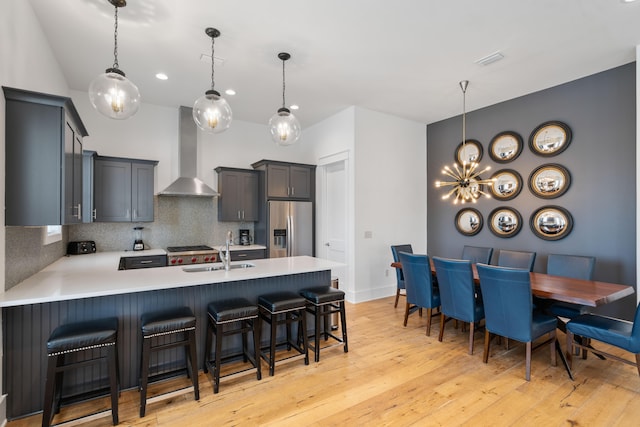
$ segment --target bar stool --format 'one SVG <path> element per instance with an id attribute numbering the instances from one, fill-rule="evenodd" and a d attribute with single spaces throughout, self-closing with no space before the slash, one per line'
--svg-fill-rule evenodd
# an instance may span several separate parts
<path id="1" fill-rule="evenodd" d="M 268 353 L 261 349 L 260 354 L 263 359 L 268 363 L 270 376 L 274 375 L 275 367 L 276 363 L 287 362 L 303 358 L 305 365 L 309 365 L 307 329 L 306 324 L 306 300 L 301 296 L 292 292 L 282 291 L 259 296 L 258 301 L 259 310 L 261 318 L 270 325 L 270 343 Z M 287 351 L 294 349 L 299 353 L 281 359 L 276 361 L 276 348 L 286 345 Z M 277 326 L 282 324 L 286 325 L 286 341 L 279 343 L 277 341 Z M 298 322 L 298 336 L 302 336 L 302 348 L 300 345 L 300 340 L 292 341 L 291 324 Z"/>
<path id="2" fill-rule="evenodd" d="M 315 352 L 315 361 L 318 362 L 320 357 L 320 336 L 324 335 L 325 342 L 330 337 L 337 341 L 336 343 L 323 347 L 328 348 L 343 344 L 345 353 L 348 352 L 347 332 L 345 310 L 344 292 L 329 286 L 323 286 L 300 290 L 300 294 L 307 300 L 307 312 L 313 314 L 315 319 L 314 334 L 314 345 L 308 345 Z M 330 318 L 333 313 L 340 313 L 342 336 L 341 338 L 331 333 Z M 321 328 L 321 320 L 323 324 L 323 328 Z"/>
<path id="3" fill-rule="evenodd" d="M 47 342 L 47 350 L 48 356 L 42 424 L 43 427 L 50 426 L 54 413 L 59 413 L 60 408 L 63 377 L 64 371 L 97 363 L 105 359 L 107 360 L 111 400 L 111 412 L 113 425 L 118 425 L 118 399 L 119 389 L 117 347 L 117 340 L 118 318 L 108 318 L 68 324 L 57 327 L 50 336 Z M 106 355 L 87 359 L 83 356 L 79 361 L 65 362 L 66 357 L 80 355 L 80 352 L 93 352 L 95 349 L 106 350 Z M 101 411 L 87 416 L 79 417 L 89 421 L 102 416 L 106 411 Z"/>
<path id="4" fill-rule="evenodd" d="M 193 390 L 195 401 L 199 400 L 199 394 L 196 340 L 196 318 L 189 307 L 180 307 L 163 311 L 144 313 L 141 317 L 141 328 L 143 343 L 141 362 L 140 393 L 140 417 L 145 417 L 146 404 L 169 398 Z M 149 381 L 149 364 L 151 353 L 180 346 L 185 347 L 187 375 L 192 381 L 192 386 L 166 393 L 147 399 L 147 388 Z M 165 340 L 153 339 L 164 336 Z"/>
<path id="5" fill-rule="evenodd" d="M 220 378 L 230 378 L 256 371 L 257 380 L 261 380 L 260 354 L 260 324 L 257 306 L 242 298 L 233 298 L 228 300 L 215 301 L 208 304 L 208 322 L 206 338 L 204 373 L 212 371 L 214 383 L 214 393 L 218 393 Z M 239 355 L 231 355 L 222 357 L 222 345 L 223 337 L 242 333 L 242 356 L 245 363 L 250 362 L 252 367 L 221 376 L 221 365 Z M 253 340 L 254 350 L 253 354 L 249 353 L 247 336 L 249 332 L 253 332 Z M 210 359 L 214 336 L 215 338 L 215 354 L 213 360 Z M 240 322 L 237 327 L 229 329 L 232 324 Z"/>

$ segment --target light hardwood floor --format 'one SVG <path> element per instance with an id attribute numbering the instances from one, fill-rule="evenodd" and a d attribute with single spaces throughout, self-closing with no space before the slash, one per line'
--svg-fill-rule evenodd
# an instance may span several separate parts
<path id="1" fill-rule="evenodd" d="M 570 381 L 559 359 L 557 367 L 551 367 L 547 345 L 533 353 L 531 382 L 524 381 L 524 346 L 512 341 L 510 350 L 494 344 L 488 364 L 482 363 L 483 332 L 476 333 L 474 355 L 467 355 L 468 332 L 454 329 L 452 322 L 447 323 L 443 343 L 437 341 L 439 323 L 435 317 L 430 337 L 425 336 L 426 319 L 412 313 L 407 328 L 402 327 L 404 299 L 395 310 L 393 297 L 347 306 L 349 354 L 336 347 L 321 352 L 321 361 L 307 366 L 298 361 L 276 367 L 276 375 L 270 378 L 263 362 L 263 379 L 258 382 L 253 375 L 221 382 L 219 394 L 214 395 L 209 377 L 200 372 L 200 401 L 194 401 L 191 393 L 147 406 L 147 416 L 138 418 L 138 392 L 134 390 L 123 391 L 120 400 L 120 426 L 193 426 L 274 425 L 317 426 L 340 425 L 500 426 L 505 425 L 534 426 L 634 426 L 640 424 L 640 379 L 635 368 L 618 362 L 600 360 L 590 354 L 588 360 L 574 359 L 574 381 Z M 7 427 L 40 426 L 41 415 L 8 422 Z M 87 410 L 87 405 L 78 404 L 70 408 L 64 408 L 54 421 L 75 417 L 77 412 Z M 85 424 L 93 426 L 111 426 L 111 416 Z M 186 380 L 173 380 L 150 389 L 150 394 L 166 385 L 187 384 Z M 107 399 L 87 404 L 92 409 L 108 405 Z M 623 352 L 606 347 L 614 353 L 630 357 Z M 558 333 L 563 349 L 565 335 Z"/>

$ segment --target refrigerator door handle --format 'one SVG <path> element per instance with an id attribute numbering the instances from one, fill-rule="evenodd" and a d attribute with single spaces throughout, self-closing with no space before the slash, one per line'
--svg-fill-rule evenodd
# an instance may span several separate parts
<path id="1" fill-rule="evenodd" d="M 287 236 L 287 256 L 292 256 L 294 252 L 293 243 L 294 245 L 295 239 L 295 231 L 294 227 L 293 218 L 290 214 L 287 217 L 287 229 L 288 227 Z"/>

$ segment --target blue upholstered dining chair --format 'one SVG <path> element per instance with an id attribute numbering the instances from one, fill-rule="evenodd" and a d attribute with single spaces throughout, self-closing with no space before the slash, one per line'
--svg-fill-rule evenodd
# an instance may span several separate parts
<path id="1" fill-rule="evenodd" d="M 405 295 L 400 292 L 405 289 L 403 269 L 399 268 L 396 268 L 397 289 L 395 301 L 394 308 L 397 308 L 398 303 L 400 295 Z M 402 252 L 413 253 L 412 246 L 409 244 L 403 244 L 401 245 L 397 245 L 391 246 L 391 249 L 394 262 L 399 262 L 398 252 Z"/>
<path id="2" fill-rule="evenodd" d="M 590 351 L 597 355 L 626 363 L 635 366 L 640 376 L 640 304 L 636 309 L 635 315 L 633 323 L 625 320 L 617 319 L 591 314 L 583 314 L 569 321 L 566 326 L 567 332 L 566 338 L 567 340 L 566 357 L 570 368 L 572 365 L 572 358 L 573 348 L 580 348 L 584 351 Z M 623 349 L 635 355 L 635 363 L 624 358 L 599 350 L 594 349 L 590 344 L 588 346 L 584 344 L 584 339 L 591 340 L 596 340 L 609 345 Z M 577 336 L 583 337 L 583 343 L 576 341 Z"/>
<path id="3" fill-rule="evenodd" d="M 427 318 L 426 335 L 430 336 L 431 322 L 434 308 L 440 307 L 440 296 L 438 290 L 433 288 L 432 276 L 429 259 L 427 255 L 412 254 L 405 252 L 400 252 L 399 257 L 404 275 L 406 290 L 406 305 L 404 321 L 404 326 L 407 325 L 408 316 L 412 307 L 427 308 Z"/>
<path id="4" fill-rule="evenodd" d="M 490 264 L 493 252 L 493 248 L 472 246 L 465 245 L 463 248 L 462 255 L 461 259 L 470 261 L 474 264 L 482 263 L 485 264 Z"/>
<path id="5" fill-rule="evenodd" d="M 536 252 L 520 251 L 504 250 L 500 250 L 499 252 L 497 265 L 503 267 L 525 269 L 532 272 L 536 256 Z"/>
<path id="6" fill-rule="evenodd" d="M 532 342 L 546 334 L 550 335 L 550 349 L 552 366 L 556 366 L 556 327 L 557 319 L 553 316 L 546 315 L 533 310 L 533 306 L 529 272 L 523 269 L 510 268 L 478 264 L 477 268 L 483 297 L 485 313 L 485 340 L 483 360 L 487 364 L 492 334 L 526 343 L 526 381 L 530 379 Z"/>
<path id="7" fill-rule="evenodd" d="M 484 311 L 482 303 L 476 295 L 471 261 L 447 259 L 438 257 L 433 257 L 439 288 L 441 303 L 441 312 L 439 341 L 443 340 L 444 327 L 448 317 L 470 324 L 469 339 L 469 354 L 473 354 L 474 334 L 475 327 L 484 317 Z"/>
<path id="8" fill-rule="evenodd" d="M 588 280 L 592 280 L 596 260 L 595 257 L 587 256 L 549 254 L 547 261 L 547 274 L 558 276 Z M 555 302 L 548 306 L 547 311 L 552 314 L 557 316 L 571 319 L 587 312 L 587 307 L 561 302 Z"/>

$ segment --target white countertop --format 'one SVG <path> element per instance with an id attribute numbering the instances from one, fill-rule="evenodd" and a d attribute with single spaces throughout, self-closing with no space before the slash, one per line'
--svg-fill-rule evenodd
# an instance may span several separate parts
<path id="1" fill-rule="evenodd" d="M 244 280 L 328 270 L 343 266 L 343 264 L 323 259 L 306 256 L 263 259 L 235 262 L 231 264 L 251 263 L 255 267 L 216 271 L 190 272 L 183 271 L 183 267 L 174 266 L 125 270 L 118 270 L 119 259 L 123 256 L 139 256 L 165 254 L 165 250 L 147 250 L 143 251 L 102 252 L 64 257 L 0 295 L 0 307 L 5 307 L 129 293 Z M 235 245 L 233 249 L 246 249 L 258 245 L 242 246 Z"/>

